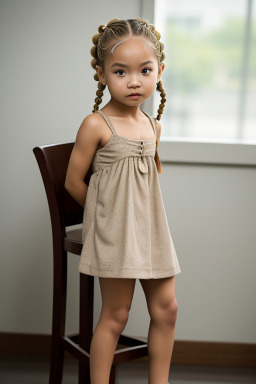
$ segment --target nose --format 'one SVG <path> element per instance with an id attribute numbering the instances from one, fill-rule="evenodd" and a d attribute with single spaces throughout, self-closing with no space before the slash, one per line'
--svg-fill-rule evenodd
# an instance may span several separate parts
<path id="1" fill-rule="evenodd" d="M 128 88 L 136 88 L 141 86 L 141 84 L 139 80 L 136 76 L 134 76 L 130 78 L 127 85 L 128 85 Z"/>

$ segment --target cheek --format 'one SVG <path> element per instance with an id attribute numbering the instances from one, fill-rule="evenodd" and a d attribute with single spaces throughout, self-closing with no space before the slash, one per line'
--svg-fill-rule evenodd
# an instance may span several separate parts
<path id="1" fill-rule="evenodd" d="M 147 81 L 146 84 L 147 88 L 153 90 L 155 90 L 157 81 L 157 78 L 153 77 Z"/>
<path id="2" fill-rule="evenodd" d="M 117 86 L 117 87 L 123 83 L 124 83 L 124 78 L 115 76 L 110 76 L 109 79 L 108 83 L 113 86 Z"/>

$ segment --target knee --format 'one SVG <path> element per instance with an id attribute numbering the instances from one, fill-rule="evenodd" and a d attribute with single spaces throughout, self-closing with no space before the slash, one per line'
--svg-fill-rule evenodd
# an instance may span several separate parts
<path id="1" fill-rule="evenodd" d="M 120 310 L 114 312 L 112 316 L 112 320 L 113 330 L 116 334 L 120 335 L 121 333 L 124 329 L 127 323 L 129 316 L 129 310 L 125 308 L 121 309 L 118 309 Z"/>
<path id="2" fill-rule="evenodd" d="M 109 324 L 107 325 L 111 332 L 117 335 L 120 335 L 124 329 L 127 323 L 129 316 L 129 309 L 123 308 L 122 309 L 112 310 L 112 312 L 107 315 L 103 316 L 105 323 Z"/>
<path id="3" fill-rule="evenodd" d="M 151 308 L 150 314 L 152 321 L 156 323 L 166 324 L 166 325 L 174 327 L 176 322 L 178 307 L 177 301 L 176 298 L 173 298 L 167 302 L 163 303 L 158 303 L 152 310 Z"/>

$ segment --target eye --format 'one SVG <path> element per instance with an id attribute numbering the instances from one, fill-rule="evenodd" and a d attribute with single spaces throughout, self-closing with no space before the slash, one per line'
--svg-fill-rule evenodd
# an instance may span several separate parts
<path id="1" fill-rule="evenodd" d="M 118 71 L 114 72 L 120 76 L 122 76 L 126 73 L 122 70 L 116 70 Z"/>
<path id="2" fill-rule="evenodd" d="M 144 68 L 142 71 L 143 74 L 149 74 L 151 71 L 151 69 L 149 68 Z"/>

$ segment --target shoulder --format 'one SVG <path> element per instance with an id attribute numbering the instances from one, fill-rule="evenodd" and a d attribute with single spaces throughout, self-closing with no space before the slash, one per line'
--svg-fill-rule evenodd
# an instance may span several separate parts
<path id="1" fill-rule="evenodd" d="M 157 148 L 158 146 L 160 141 L 161 131 L 161 125 L 160 121 L 155 118 L 154 117 L 156 128 L 157 144 Z"/>
<path id="2" fill-rule="evenodd" d="M 93 113 L 87 116 L 86 116 L 82 122 L 78 131 L 78 136 L 80 137 L 92 135 L 96 138 L 101 135 L 102 119 L 102 117 L 97 113 Z"/>
<path id="3" fill-rule="evenodd" d="M 92 113 L 84 118 L 79 129 L 82 131 L 88 131 L 97 130 L 102 121 L 102 117 L 97 113 Z"/>
<path id="4" fill-rule="evenodd" d="M 81 124 L 77 133 L 76 142 L 77 145 L 81 144 L 79 145 L 85 146 L 87 142 L 89 145 L 92 144 L 97 144 L 100 142 L 102 134 L 101 131 L 102 124 L 102 120 L 101 115 L 100 117 L 98 113 L 92 113 L 84 118 Z"/>
<path id="5" fill-rule="evenodd" d="M 161 134 L 161 125 L 160 121 L 155 118 L 156 129 L 157 133 Z"/>

